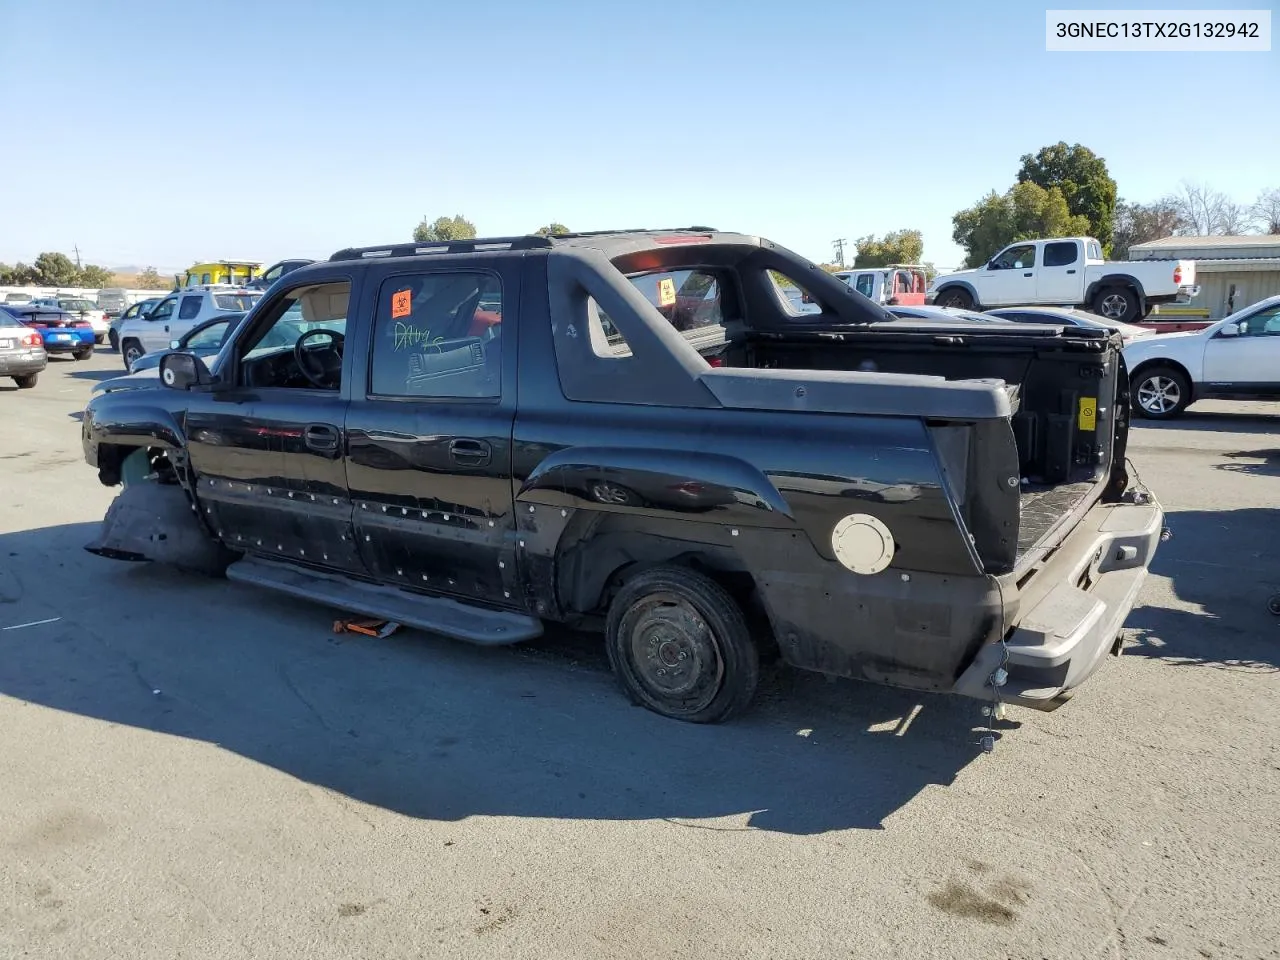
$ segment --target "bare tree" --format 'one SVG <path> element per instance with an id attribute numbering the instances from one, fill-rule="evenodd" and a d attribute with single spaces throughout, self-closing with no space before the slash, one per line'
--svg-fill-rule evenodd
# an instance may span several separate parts
<path id="1" fill-rule="evenodd" d="M 1206 184 L 1196 184 L 1184 180 L 1180 190 L 1171 197 L 1170 201 L 1181 222 L 1180 234 L 1198 236 L 1229 235 L 1241 232 L 1247 227 L 1248 217 L 1246 209 L 1233 201 L 1225 194 Z"/>
<path id="2" fill-rule="evenodd" d="M 1117 202 L 1113 236 L 1112 257 L 1119 260 L 1126 259 L 1133 245 L 1173 236 L 1183 227 L 1174 203 L 1169 199 L 1159 200 L 1151 204 L 1131 203 L 1122 199 Z"/>
<path id="3" fill-rule="evenodd" d="M 1254 219 L 1261 230 L 1269 235 L 1280 235 L 1280 189 L 1272 189 L 1261 192 L 1251 211 Z"/>

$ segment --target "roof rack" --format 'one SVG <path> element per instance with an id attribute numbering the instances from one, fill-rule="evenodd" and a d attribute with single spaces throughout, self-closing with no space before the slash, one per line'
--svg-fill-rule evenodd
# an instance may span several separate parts
<path id="1" fill-rule="evenodd" d="M 463 253 L 480 252 L 492 249 L 521 250 L 550 248 L 551 242 L 545 237 L 534 235 L 482 238 L 463 240 L 413 242 L 377 246 L 345 248 L 334 253 L 329 259 L 335 261 L 377 258 L 406 257 L 446 253 Z"/>
<path id="2" fill-rule="evenodd" d="M 492 250 L 518 250 L 547 249 L 553 247 L 553 241 L 632 233 L 667 233 L 686 232 L 709 233 L 717 232 L 715 228 L 703 226 L 685 226 L 687 227 L 614 229 L 570 233 L 548 236 L 533 234 L 517 236 L 477 238 L 465 240 L 411 242 L 376 246 L 345 248 L 334 253 L 328 260 L 336 261 L 383 258 L 408 257 L 436 254 L 471 253 Z"/>
<path id="3" fill-rule="evenodd" d="M 582 231 L 553 235 L 551 239 L 565 239 L 633 233 L 665 233 L 686 232 L 709 233 L 719 232 L 715 228 L 706 226 L 684 226 L 669 228 L 648 228 L 612 229 L 592 231 Z"/>

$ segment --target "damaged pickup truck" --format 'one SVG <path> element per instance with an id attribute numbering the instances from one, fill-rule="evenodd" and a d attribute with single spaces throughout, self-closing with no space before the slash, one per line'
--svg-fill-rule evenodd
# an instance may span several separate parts
<path id="1" fill-rule="evenodd" d="M 83 415 L 83 452 L 104 485 L 124 484 L 90 550 L 109 557 L 170 563 L 476 643 L 505 645 L 538 637 L 547 621 L 601 632 L 617 679 L 632 700 L 670 718 L 720 722 L 749 705 L 765 657 L 827 674 L 1049 710 L 1061 705 L 1112 651 L 1162 535 L 1163 510 L 1125 471 L 1129 392 L 1119 336 L 1102 329 L 898 320 L 804 258 L 759 237 L 691 228 L 351 248 L 290 273 L 259 301 L 210 365 L 180 350 L 163 357 L 159 378 L 131 377 L 104 384 Z M 801 314 L 782 291 L 796 285 L 821 311 Z"/>

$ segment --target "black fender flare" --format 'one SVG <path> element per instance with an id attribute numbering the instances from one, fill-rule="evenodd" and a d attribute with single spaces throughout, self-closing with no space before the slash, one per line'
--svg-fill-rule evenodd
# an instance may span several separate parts
<path id="1" fill-rule="evenodd" d="M 965 290 L 970 297 L 976 310 L 981 308 L 981 300 L 974 286 L 970 283 L 966 281 L 952 281 L 950 282 L 945 282 L 936 289 L 933 295 L 933 301 L 936 305 L 937 298 L 945 291 L 959 287 Z"/>
<path id="2" fill-rule="evenodd" d="M 1146 297 L 1145 288 L 1139 280 L 1131 275 L 1123 273 L 1112 273 L 1093 281 L 1085 291 L 1084 302 L 1085 307 L 1091 307 L 1096 296 L 1101 290 L 1112 287 L 1127 287 L 1132 288 L 1138 297 L 1139 305 L 1139 316 L 1145 315 Z"/>
<path id="3" fill-rule="evenodd" d="M 172 411 L 149 404 L 125 401 L 110 404 L 110 416 L 105 418 L 91 403 L 84 416 L 83 441 L 87 461 L 99 470 L 99 478 L 104 485 L 112 486 L 119 482 L 120 466 L 126 456 L 141 448 L 156 448 L 168 451 L 184 451 L 187 439 L 184 427 Z"/>
<path id="4" fill-rule="evenodd" d="M 802 531 L 788 503 L 765 474 L 742 459 L 722 454 L 605 446 L 567 447 L 546 456 L 522 483 L 514 498 L 521 559 L 538 614 L 559 617 L 591 612 L 617 570 L 634 563 L 669 562 L 685 554 L 705 557 L 723 571 L 746 569 L 736 551 L 739 533 L 754 529 Z M 635 496 L 614 498 L 593 488 L 599 484 L 631 492 Z"/>

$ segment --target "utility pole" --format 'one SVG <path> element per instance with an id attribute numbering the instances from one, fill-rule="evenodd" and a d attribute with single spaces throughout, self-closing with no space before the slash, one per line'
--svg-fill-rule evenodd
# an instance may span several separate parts
<path id="1" fill-rule="evenodd" d="M 835 253 L 835 259 L 838 266 L 842 269 L 846 266 L 844 254 L 844 249 L 848 239 L 836 239 L 832 243 Z"/>
<path id="2" fill-rule="evenodd" d="M 75 253 L 75 258 L 76 262 L 77 270 L 81 270 L 81 259 L 78 248 L 78 245 L 73 245 L 73 249 Z"/>

